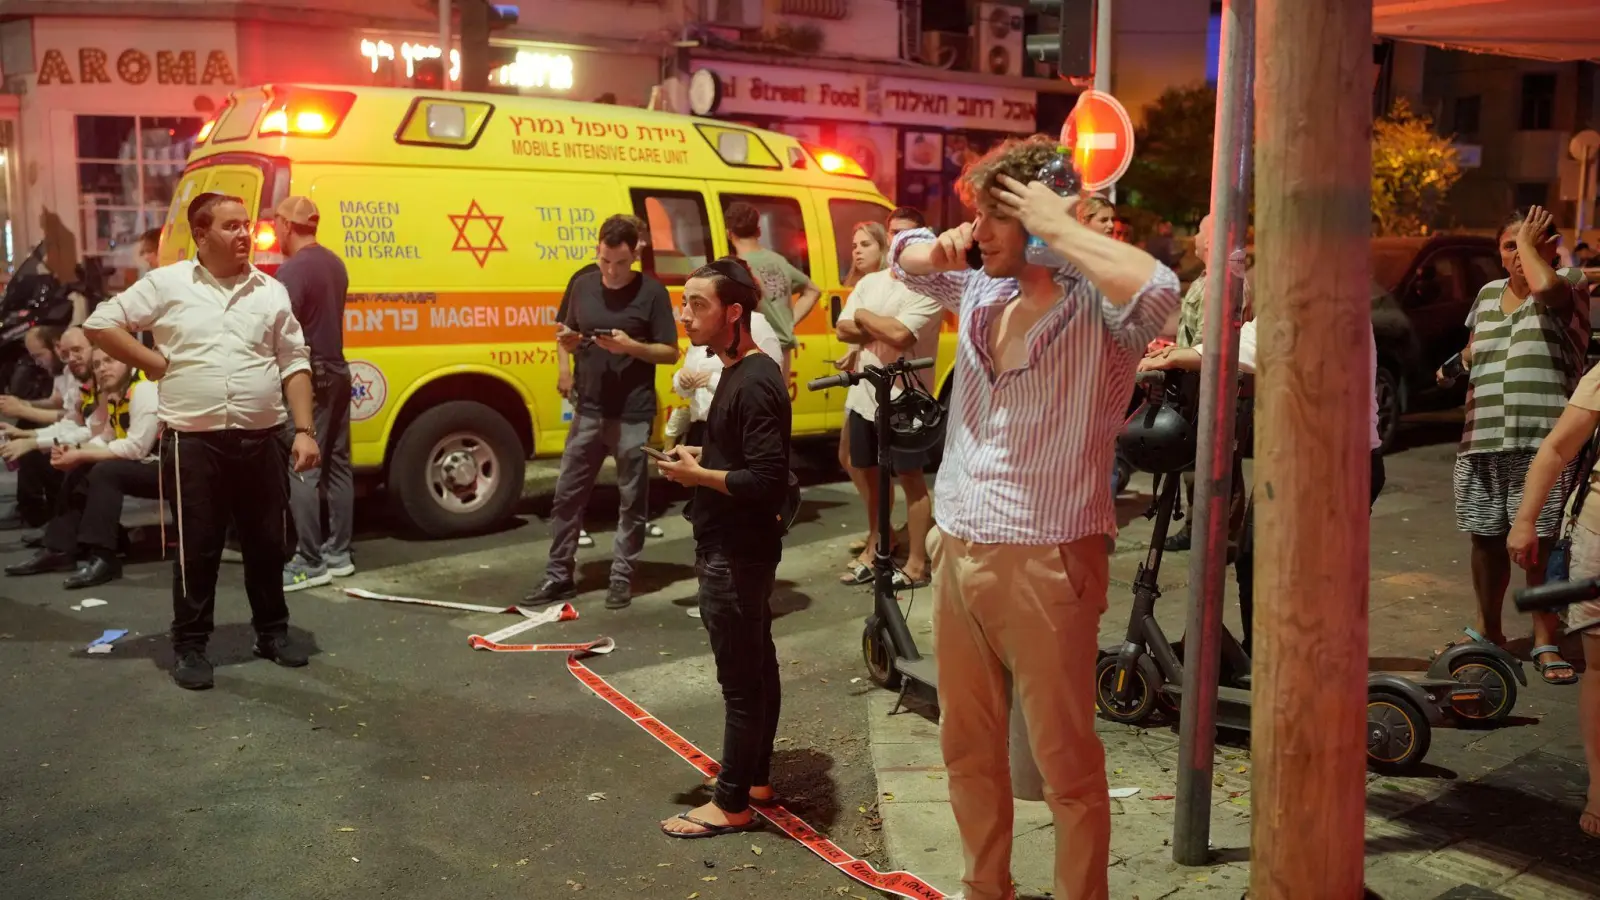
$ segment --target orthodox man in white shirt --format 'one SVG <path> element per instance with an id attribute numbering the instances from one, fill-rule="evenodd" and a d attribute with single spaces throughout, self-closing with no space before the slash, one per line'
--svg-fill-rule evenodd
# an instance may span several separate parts
<path id="1" fill-rule="evenodd" d="M 1095 730 L 1096 635 L 1107 604 L 1108 557 L 1117 526 L 1109 479 L 1115 445 L 1143 350 L 1179 304 L 1178 280 L 1148 253 L 1080 224 L 1072 212 L 1076 197 L 1063 199 L 1032 178 L 1057 158 L 1057 140 L 1037 136 L 1008 142 L 968 166 L 959 185 L 964 201 L 977 210 L 976 219 L 936 236 L 924 229 L 902 233 L 892 247 L 893 270 L 912 291 L 936 298 L 960 317 L 955 382 L 929 542 L 933 565 L 934 641 L 940 669 L 941 745 L 965 857 L 964 893 L 968 900 L 1008 900 L 1013 894 L 1010 866 L 1013 810 L 1008 747 L 1008 672 L 1027 721 L 1030 749 L 1044 780 L 1056 836 L 1054 895 L 1073 900 L 1108 900 L 1110 817 L 1103 749 Z M 1030 261 L 1029 236 L 1042 243 L 1049 266 Z M 967 253 L 975 245 L 981 253 L 981 270 L 969 269 Z"/>
<path id="2" fill-rule="evenodd" d="M 97 307 L 83 326 L 98 349 L 161 382 L 158 417 L 165 430 L 160 449 L 166 495 L 175 506 L 179 548 L 174 576 L 172 641 L 177 661 L 173 676 L 180 687 L 197 690 L 213 686 L 212 665 L 204 654 L 213 624 L 216 585 L 227 524 L 234 521 L 240 540 L 257 655 L 285 666 L 304 666 L 306 651 L 291 645 L 282 580 L 287 483 L 280 428 L 292 416 L 294 435 L 288 462 L 297 474 L 320 464 L 314 425 L 309 355 L 285 287 L 250 264 L 251 222 L 242 199 L 207 191 L 191 201 L 186 216 L 196 245 L 196 258 L 153 270 L 123 293 Z M 146 348 L 135 334 L 151 331 L 157 349 Z"/>

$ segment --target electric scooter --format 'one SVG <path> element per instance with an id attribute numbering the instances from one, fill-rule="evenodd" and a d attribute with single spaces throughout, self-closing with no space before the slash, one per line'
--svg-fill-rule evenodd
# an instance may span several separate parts
<path id="1" fill-rule="evenodd" d="M 876 423 L 879 491 L 877 529 L 873 584 L 874 598 L 873 611 L 866 619 L 862 639 L 862 650 L 870 681 L 881 687 L 899 691 L 902 701 L 913 686 L 922 686 L 928 698 L 937 697 L 937 668 L 934 657 L 921 655 L 898 603 L 893 583 L 895 568 L 891 553 L 892 531 L 893 476 L 891 468 L 891 433 L 889 422 L 893 383 L 915 371 L 933 367 L 932 358 L 909 360 L 902 358 L 883 366 L 865 366 L 861 372 L 844 373 L 811 380 L 807 388 L 812 391 L 852 386 L 864 380 L 873 386 L 877 400 Z"/>
<path id="2" fill-rule="evenodd" d="M 1492 724 L 1508 718 L 1515 706 L 1518 684 L 1527 685 L 1520 661 L 1496 645 L 1476 640 L 1451 647 L 1436 658 L 1420 678 L 1375 670 L 1368 675 L 1368 761 L 1373 770 L 1399 775 L 1417 768 L 1429 750 L 1432 727 L 1448 724 Z M 1102 650 L 1096 669 L 1096 703 L 1101 716 L 1122 724 L 1143 725 L 1158 709 L 1175 721 L 1186 681 L 1181 644 L 1168 640 L 1153 614 L 1160 594 L 1159 570 L 1184 471 L 1192 467 L 1192 452 L 1184 467 L 1156 472 L 1155 499 L 1145 515 L 1155 521 L 1148 554 L 1133 580 L 1134 605 L 1123 644 Z M 1251 658 L 1227 628 L 1223 627 L 1217 698 L 1217 724 L 1246 731 L 1250 728 Z M 1175 407 L 1188 423 L 1196 421 L 1198 374 L 1170 372 L 1168 377 L 1151 382 L 1144 415 L 1154 416 L 1161 406 Z"/>

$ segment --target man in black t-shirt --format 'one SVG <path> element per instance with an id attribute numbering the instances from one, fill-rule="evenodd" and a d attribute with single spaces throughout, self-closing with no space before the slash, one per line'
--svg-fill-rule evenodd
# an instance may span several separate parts
<path id="1" fill-rule="evenodd" d="M 661 283 L 634 270 L 640 233 L 628 216 L 613 216 L 601 225 L 596 271 L 579 277 L 572 284 L 565 318 L 558 323 L 557 342 L 577 358 L 570 396 L 574 411 L 552 507 L 552 542 L 545 580 L 524 602 L 531 604 L 565 601 L 575 596 L 574 569 L 582 518 L 597 475 L 607 454 L 615 457 L 620 498 L 619 523 L 606 607 L 618 610 L 631 604 L 631 576 L 645 537 L 648 472 L 644 450 L 656 413 L 655 366 L 676 363 L 678 351 L 670 298 Z"/>
<path id="2" fill-rule="evenodd" d="M 725 702 L 725 734 L 721 765 L 712 802 L 661 822 L 662 831 L 676 838 L 703 838 L 749 830 L 757 825 L 749 804 L 771 803 L 770 766 L 781 701 L 778 664 L 772 638 L 769 602 L 782 549 L 783 511 L 788 489 L 792 414 L 786 381 L 778 363 L 758 350 L 750 333 L 751 315 L 762 297 L 754 276 L 745 262 L 731 256 L 694 271 L 685 287 L 680 319 L 693 345 L 708 347 L 723 363 L 721 381 L 708 412 L 703 448 L 675 447 L 676 461 L 656 464 L 667 479 L 694 488 L 689 515 L 695 532 L 700 614 L 709 637 Z"/>

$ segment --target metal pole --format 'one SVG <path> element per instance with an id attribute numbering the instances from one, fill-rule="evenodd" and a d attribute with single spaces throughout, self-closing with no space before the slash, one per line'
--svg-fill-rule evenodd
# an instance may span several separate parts
<path id="1" fill-rule="evenodd" d="M 1255 288 L 1261 298 L 1256 395 L 1255 517 L 1257 609 L 1253 651 L 1251 900 L 1285 900 L 1308 897 L 1350 900 L 1363 896 L 1368 652 L 1370 409 L 1374 387 L 1366 355 L 1371 345 L 1371 84 L 1373 0 L 1258 0 L 1256 196 L 1257 250 L 1263 260 Z"/>
<path id="2" fill-rule="evenodd" d="M 441 55 L 440 59 L 442 71 L 441 90 L 446 91 L 450 90 L 450 47 L 452 34 L 451 11 L 452 5 L 450 0 L 438 0 L 439 11 L 438 34 L 438 40 Z"/>
<path id="3" fill-rule="evenodd" d="M 1580 167 L 1578 175 L 1578 188 L 1576 208 L 1574 246 L 1583 239 L 1583 232 L 1588 226 L 1588 222 L 1590 202 L 1589 197 L 1594 188 L 1589 175 L 1589 166 L 1592 156 L 1592 152 L 1585 148 L 1580 160 Z"/>
<path id="4" fill-rule="evenodd" d="M 1096 40 L 1094 56 L 1094 90 L 1110 95 L 1112 84 L 1112 47 L 1113 27 L 1112 0 L 1098 0 L 1095 7 L 1096 27 Z M 1116 184 L 1107 187 L 1107 198 L 1112 203 L 1116 203 Z"/>
<path id="5" fill-rule="evenodd" d="M 1206 275 L 1200 417 L 1193 511 L 1195 548 L 1190 560 L 1191 603 L 1186 633 L 1173 859 L 1182 865 L 1204 865 L 1210 861 L 1209 843 L 1217 693 L 1235 439 L 1239 323 L 1244 283 L 1229 257 L 1244 249 L 1252 169 L 1255 0 L 1226 0 L 1223 9 L 1211 200 L 1214 234 Z"/>

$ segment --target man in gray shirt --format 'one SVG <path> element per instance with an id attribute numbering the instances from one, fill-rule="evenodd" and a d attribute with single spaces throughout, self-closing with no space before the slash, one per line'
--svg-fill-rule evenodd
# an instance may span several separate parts
<path id="1" fill-rule="evenodd" d="M 341 259 L 316 240 L 320 212 L 309 198 L 291 195 L 275 210 L 275 227 L 286 261 L 275 275 L 288 291 L 295 317 L 302 326 L 312 365 L 315 428 L 321 452 L 321 466 L 290 478 L 290 506 L 297 533 L 297 551 L 284 567 L 283 588 L 287 593 L 330 583 L 334 577 L 351 576 L 355 571 L 351 549 L 354 492 L 350 453 L 351 374 L 343 353 L 342 327 L 349 277 Z M 327 499 L 327 531 L 322 528 L 322 493 Z"/>

